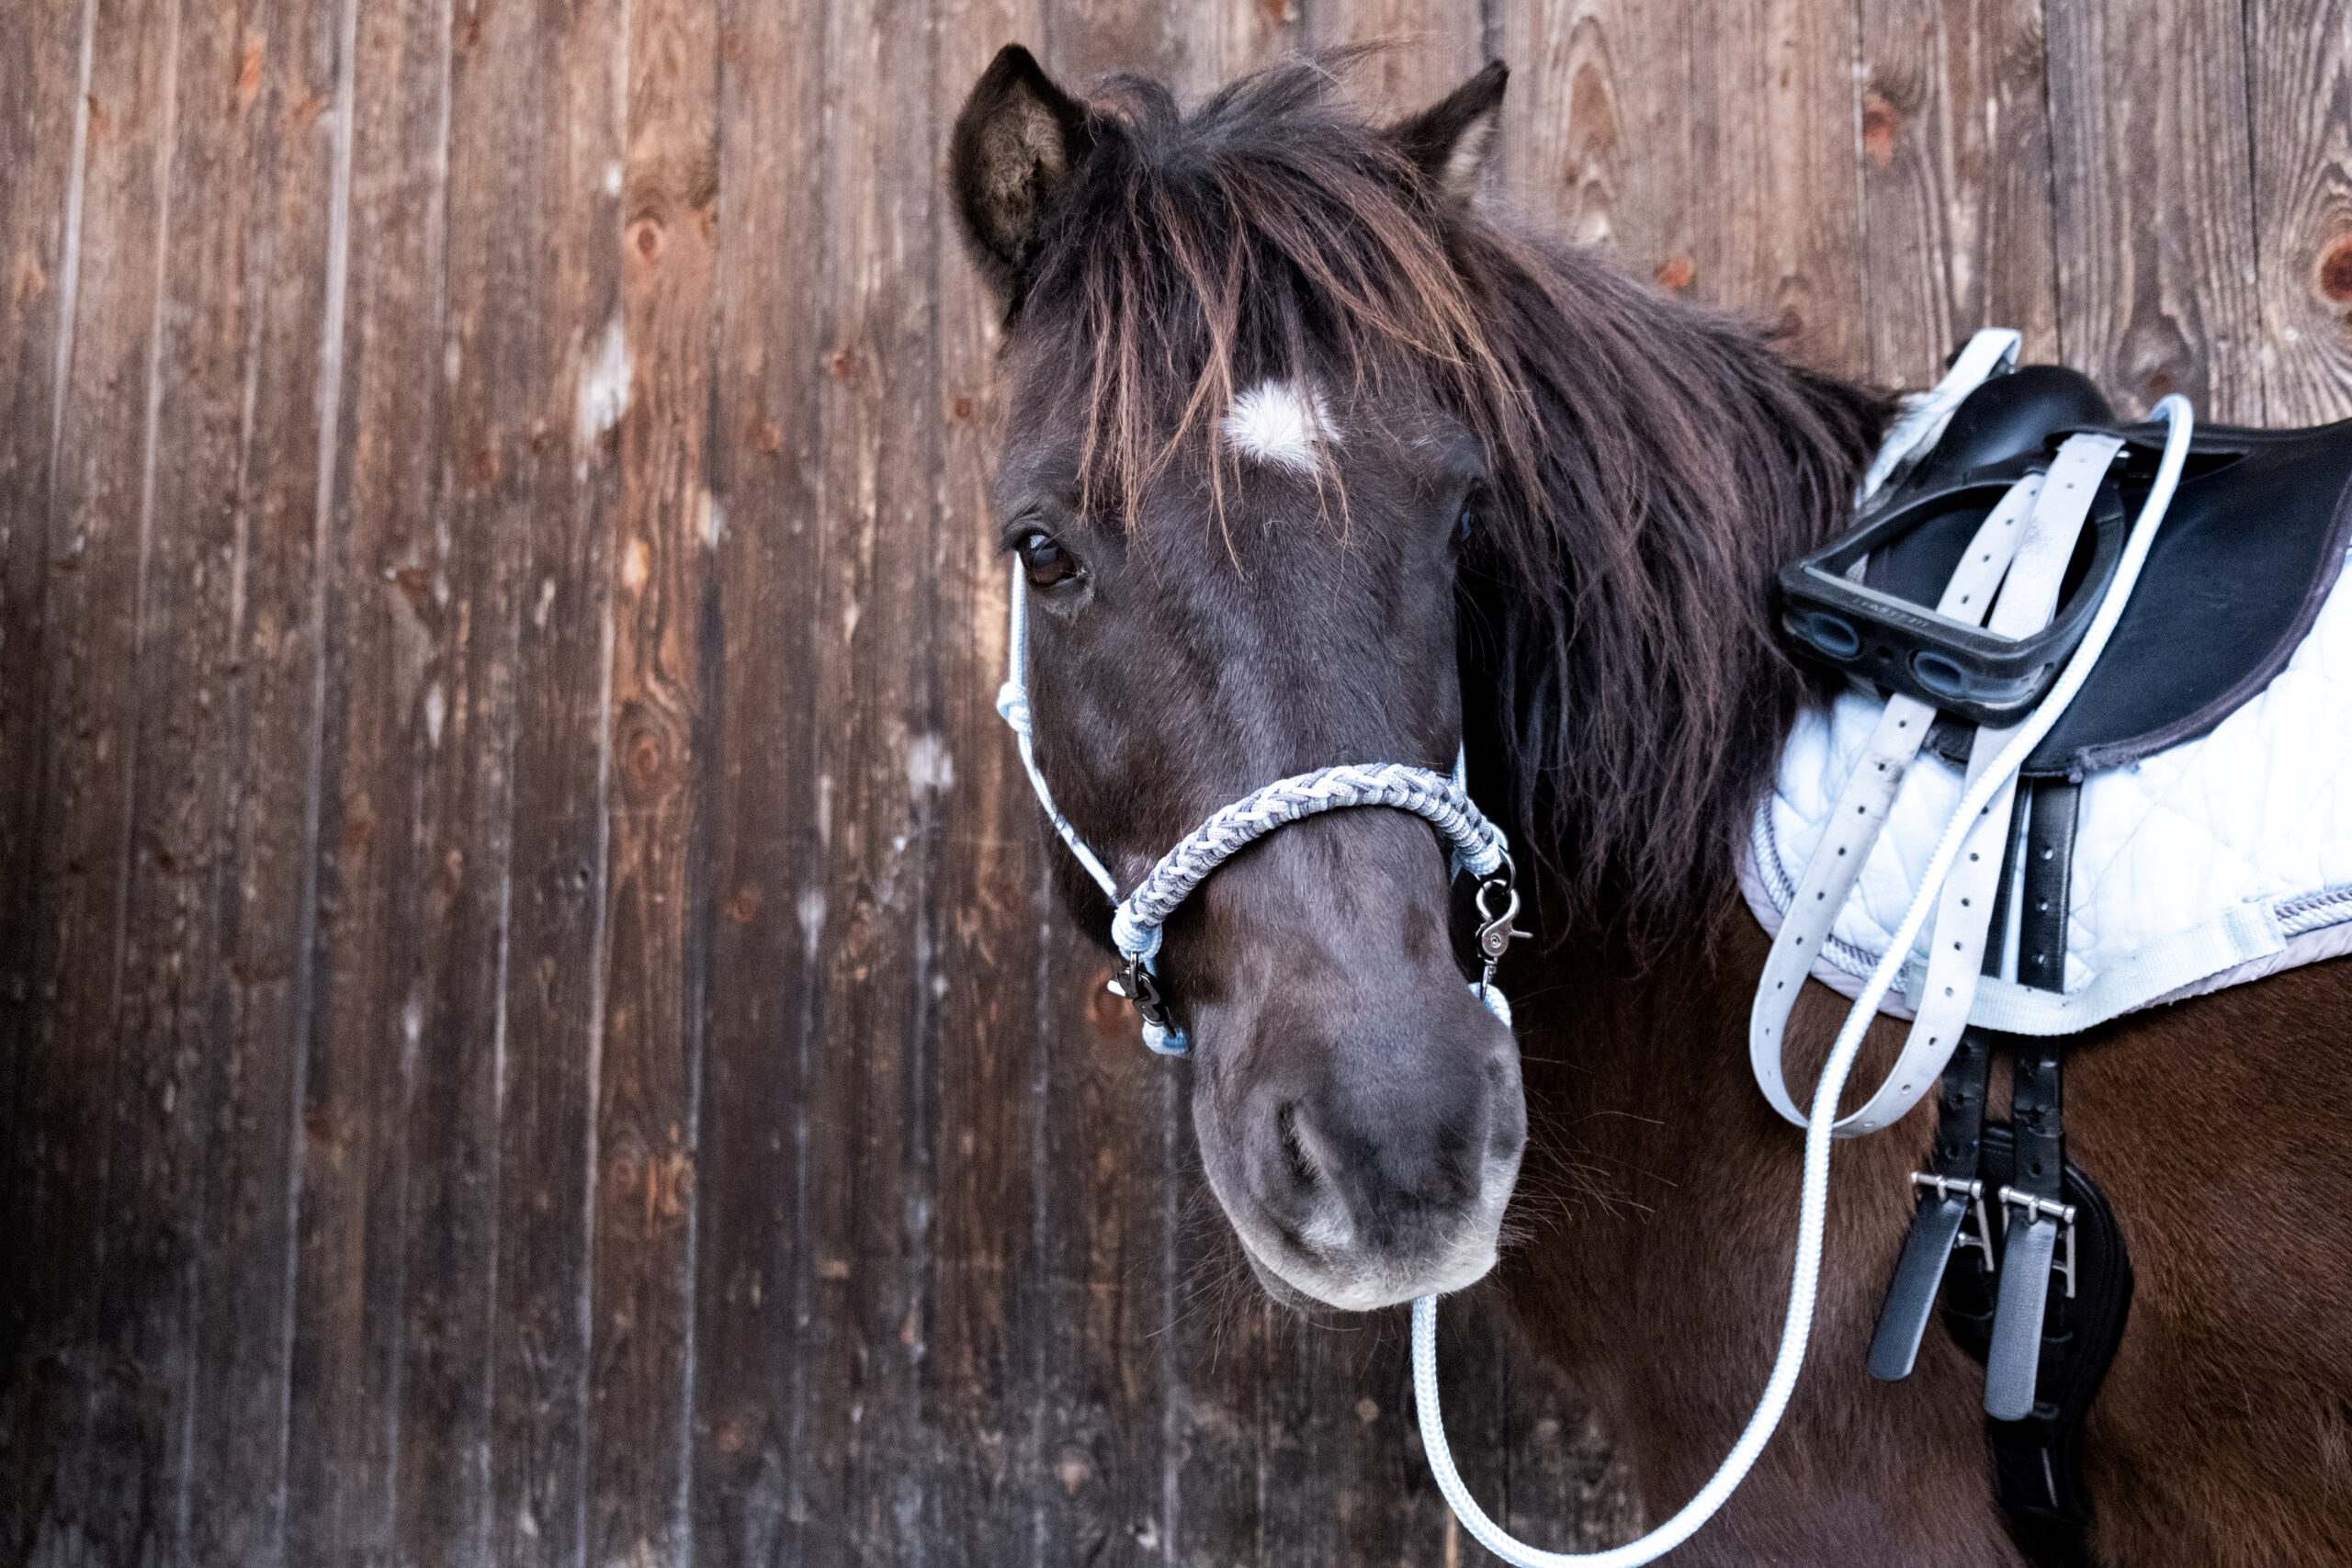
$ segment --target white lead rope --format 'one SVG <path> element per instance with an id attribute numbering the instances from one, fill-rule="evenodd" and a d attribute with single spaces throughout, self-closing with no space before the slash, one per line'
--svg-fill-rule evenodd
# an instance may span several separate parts
<path id="1" fill-rule="evenodd" d="M 2189 403 L 2177 393 L 2162 400 L 2153 412 L 2169 427 L 2157 473 L 2092 624 L 2044 701 L 1963 792 L 1900 926 L 1853 1005 L 1816 1086 L 1805 1127 L 1799 1232 L 1787 1310 L 1778 1352 L 1758 1405 L 1715 1474 L 1671 1518 L 1627 1545 L 1595 1553 L 1556 1553 L 1522 1544 L 1492 1520 L 1470 1495 L 1453 1464 L 1442 1427 L 1436 1367 L 1436 1297 L 1422 1297 L 1412 1305 L 1412 1355 L 1416 1400 L 1422 1440 L 1438 1485 L 1464 1526 L 1487 1551 L 1520 1568 L 1634 1568 L 1652 1562 L 1685 1541 L 1722 1506 L 1752 1468 L 1788 1408 L 1809 1342 L 1824 1247 L 1829 1165 L 1838 1101 L 1868 1028 L 1917 937 L 1979 813 L 2015 775 L 2080 691 L 2120 619 L 2185 464 L 2194 421 Z"/>

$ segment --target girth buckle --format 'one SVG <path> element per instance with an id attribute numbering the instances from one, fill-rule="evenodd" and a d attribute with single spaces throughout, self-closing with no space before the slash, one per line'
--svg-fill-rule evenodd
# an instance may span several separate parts
<path id="1" fill-rule="evenodd" d="M 1986 1273 L 1997 1272 L 1989 1218 L 1984 1200 L 1984 1182 L 1980 1179 L 1962 1180 L 1926 1171 L 1915 1171 L 1910 1179 L 1914 1188 L 1933 1190 L 1939 1199 L 1963 1198 L 1970 1203 L 1974 1230 L 1963 1224 L 1953 1237 L 1952 1250 L 1973 1246 L 1982 1251 Z"/>
<path id="2" fill-rule="evenodd" d="M 2003 1226 L 2005 1237 L 2009 1224 L 2008 1211 L 2012 1208 L 2022 1210 L 2028 1221 L 2045 1217 L 2059 1223 L 2061 1248 L 2052 1269 L 2064 1280 L 2064 1297 L 2072 1300 L 2076 1292 L 2076 1258 L 2075 1206 L 2034 1196 L 2012 1185 L 2003 1185 L 1996 1195 L 2003 1207 Z"/>

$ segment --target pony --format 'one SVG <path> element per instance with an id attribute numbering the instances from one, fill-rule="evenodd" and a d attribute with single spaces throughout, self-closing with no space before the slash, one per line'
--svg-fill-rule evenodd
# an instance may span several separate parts
<path id="1" fill-rule="evenodd" d="M 1656 1518 L 1690 1495 L 1739 1430 L 1770 1361 L 1794 1233 L 1800 1145 L 1741 1069 L 1749 995 L 1769 945 L 1736 894 L 1736 858 L 1790 724 L 1827 689 L 1774 639 L 1774 573 L 1837 532 L 1894 405 L 1883 393 L 1794 365 L 1745 321 L 1665 294 L 1479 200 L 1508 73 L 1491 63 L 1434 106 L 1385 123 L 1346 101 L 1329 62 L 1280 62 L 1183 107 L 1157 82 L 1117 75 L 1075 96 L 1012 46 L 978 79 L 953 128 L 947 180 L 965 241 L 1001 313 L 1002 433 L 992 498 L 1004 547 L 1025 578 L 1035 757 L 1062 811 L 1125 887 L 1210 811 L 1266 782 L 1336 761 L 1466 766 L 1471 793 L 1512 836 L 1542 940 L 1507 957 L 1515 1032 L 1465 990 L 1460 908 L 1435 834 L 1403 812 L 1351 810 L 1305 820 L 1234 857 L 1168 924 L 1159 964 L 1193 1033 L 1190 1111 L 1208 1185 L 1266 1292 L 1295 1309 L 1369 1311 L 1491 1277 L 1527 1332 L 1600 1405 Z M 2086 1461 L 2099 1561 L 2263 1564 L 2352 1559 L 2351 1252 L 2352 966 L 2337 962 L 2114 1021 L 2074 1043 L 2069 1143 L 2115 1201 L 2141 1277 L 2130 1328 L 2089 1424 Z M 1937 1332 L 1906 1382 L 1873 1383 L 1862 1356 L 1932 1131 L 1920 1114 L 1839 1152 L 1815 1343 L 1793 1407 L 1743 1490 L 1678 1560 L 1977 1567 L 2020 1562 L 1988 1480 L 1975 1366 Z M 1055 856 L 1070 915 L 1107 944 L 1107 909 L 1092 884 Z M 1790 1034 L 1826 1044 L 1844 1003 L 1810 983 Z M 1857 1077 L 1891 1059 L 1896 1031 L 1879 1020 Z"/>

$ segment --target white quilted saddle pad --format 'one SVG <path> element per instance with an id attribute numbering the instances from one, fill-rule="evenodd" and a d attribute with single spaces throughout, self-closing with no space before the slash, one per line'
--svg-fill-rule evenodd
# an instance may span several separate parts
<path id="1" fill-rule="evenodd" d="M 1989 977 L 1981 986 L 1969 1016 L 1977 1024 L 2023 1034 L 2067 1034 L 2142 1007 L 2210 991 L 2352 951 L 2352 572 L 2337 584 L 2296 655 L 2267 689 L 2202 737 L 2083 782 L 2071 883 L 2064 993 L 2039 991 Z M 1773 932 L 1883 705 L 1876 695 L 1850 690 L 1827 707 L 1805 711 L 1785 744 L 1773 792 L 1758 812 L 1740 881 L 1750 908 Z M 1962 770 L 1924 750 L 1905 781 L 1891 818 L 1812 968 L 1815 976 L 1851 998 L 1885 951 L 1963 785 Z M 1932 931 L 1924 932 L 1882 1010 L 1907 1019 L 1915 1009 Z"/>

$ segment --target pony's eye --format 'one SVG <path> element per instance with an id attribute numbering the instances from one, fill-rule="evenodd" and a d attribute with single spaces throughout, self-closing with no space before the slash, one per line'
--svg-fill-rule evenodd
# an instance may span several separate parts
<path id="1" fill-rule="evenodd" d="M 1041 531 L 1033 531 L 1022 536 L 1016 547 L 1029 584 L 1037 590 L 1047 591 L 1073 582 L 1080 577 L 1081 570 L 1075 557 L 1055 537 Z"/>
<path id="2" fill-rule="evenodd" d="M 1458 547 L 1467 543 L 1473 536 L 1479 520 L 1485 513 L 1489 495 L 1488 487 L 1483 482 L 1474 482 L 1467 487 L 1460 499 L 1451 537 L 1453 545 Z"/>

